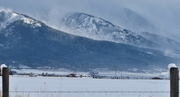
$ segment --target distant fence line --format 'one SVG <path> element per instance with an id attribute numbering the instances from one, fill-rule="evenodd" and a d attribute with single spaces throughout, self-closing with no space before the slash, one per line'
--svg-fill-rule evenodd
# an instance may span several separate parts
<path id="1" fill-rule="evenodd" d="M 170 91 L 8 91 L 11 93 L 170 93 Z"/>

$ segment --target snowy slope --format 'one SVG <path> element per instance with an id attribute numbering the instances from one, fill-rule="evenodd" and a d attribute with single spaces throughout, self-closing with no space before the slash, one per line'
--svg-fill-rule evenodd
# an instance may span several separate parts
<path id="1" fill-rule="evenodd" d="M 0 35 L 1 35 L 0 37 L 2 40 L 0 44 L 0 48 L 1 47 L 0 49 L 7 48 L 10 48 L 14 46 L 14 42 L 15 43 L 21 38 L 18 34 L 14 33 L 12 33 L 12 31 L 14 27 L 14 26 L 10 28 L 7 27 L 11 26 L 11 24 L 16 22 L 17 21 L 23 21 L 24 24 L 30 25 L 31 28 L 41 27 L 41 23 L 40 25 L 39 21 L 36 21 L 24 15 L 18 14 L 14 12 L 13 12 L 10 10 L 0 10 Z M 12 38 L 8 41 L 4 41 L 5 38 Z M 2 36 L 3 35 L 5 36 Z"/>
<path id="2" fill-rule="evenodd" d="M 41 25 L 41 24 L 37 22 L 39 21 L 35 21 L 32 19 L 28 18 L 23 15 L 18 14 L 13 12 L 9 10 L 5 10 L 1 11 L 0 9 L 0 18 L 1 16 L 0 23 L 0 29 L 4 29 L 9 25 L 14 22 L 18 20 L 21 20 L 25 22 L 23 23 L 30 24 L 31 24 L 33 28 L 38 27 L 42 26 Z"/>
<path id="3" fill-rule="evenodd" d="M 61 24 L 65 26 L 62 27 L 65 29 L 65 32 L 68 32 L 72 34 L 89 38 L 96 40 L 101 40 L 110 41 L 118 43 L 122 43 L 139 46 L 142 47 L 154 47 L 158 45 L 156 43 L 149 40 L 143 37 L 137 33 L 131 31 L 127 29 L 122 28 L 118 26 L 114 25 L 111 23 L 105 20 L 98 17 L 93 16 L 88 14 L 82 13 L 69 13 L 62 19 Z"/>
<path id="4" fill-rule="evenodd" d="M 142 32 L 139 34 L 147 39 L 152 41 L 153 42 L 154 42 L 159 45 L 159 48 L 156 48 L 163 51 L 165 55 L 177 58 L 180 58 L 180 52 L 179 54 L 180 50 L 180 43 L 174 40 L 167 37 L 165 37 L 154 34 L 146 32 Z M 152 46 L 151 48 L 153 49 Z"/>
<path id="5" fill-rule="evenodd" d="M 163 51 L 165 55 L 173 57 L 180 58 L 180 49 L 179 51 L 180 47 L 179 48 L 180 43 L 166 37 L 164 37 L 146 32 L 138 32 L 140 33 L 133 32 L 127 29 L 122 28 L 113 24 L 110 22 L 98 17 L 83 13 L 79 13 L 75 12 L 77 13 L 70 13 L 68 14 L 60 21 L 61 27 L 64 31 L 69 33 L 72 34 L 85 37 L 96 40 L 101 40 L 113 42 L 118 43 L 122 43 L 131 45 L 139 47 L 143 47 L 152 49 L 159 50 Z M 141 20 L 140 16 L 132 15 L 139 20 Z M 145 23 L 147 27 L 148 25 L 149 24 L 144 21 L 146 20 L 144 20 L 141 21 Z M 129 14 L 131 13 L 130 11 Z M 126 19 L 128 18 L 127 16 Z"/>

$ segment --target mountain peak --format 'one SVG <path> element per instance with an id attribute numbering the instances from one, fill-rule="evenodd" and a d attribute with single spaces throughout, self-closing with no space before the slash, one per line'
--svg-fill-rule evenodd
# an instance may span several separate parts
<path id="1" fill-rule="evenodd" d="M 127 29 L 122 28 L 118 26 L 114 25 L 110 22 L 105 20 L 98 17 L 83 13 L 79 13 L 75 12 L 76 13 L 71 13 L 66 16 L 62 19 L 61 23 L 65 29 L 65 32 L 68 32 L 72 34 L 80 36 L 85 37 L 96 40 L 111 41 L 111 42 L 122 43 L 126 44 L 137 45 L 145 47 L 155 45 L 157 44 L 151 42 L 144 37 L 143 37 L 140 35 Z"/>
<path id="2" fill-rule="evenodd" d="M 68 20 L 71 19 L 77 19 L 81 22 L 78 23 L 91 23 L 92 25 L 92 23 L 107 27 L 112 27 L 116 26 L 111 23 L 103 19 L 89 14 L 83 13 L 73 12 L 75 13 L 71 13 L 67 15 L 67 18 L 64 18 L 66 21 L 68 17 Z M 76 22 L 75 20 L 74 22 Z"/>
<path id="3" fill-rule="evenodd" d="M 0 13 L 0 18 L 1 16 L 0 21 L 0 29 L 4 29 L 5 28 L 10 24 L 16 21 L 22 21 L 26 24 L 30 24 L 34 26 L 31 27 L 39 27 L 42 25 L 36 21 L 35 21 L 32 19 L 28 17 L 27 17 L 24 15 L 16 13 L 10 10 L 2 10 L 1 8 Z"/>

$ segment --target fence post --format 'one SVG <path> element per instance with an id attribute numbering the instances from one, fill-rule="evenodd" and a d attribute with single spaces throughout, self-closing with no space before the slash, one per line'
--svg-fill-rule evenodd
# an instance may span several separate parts
<path id="1" fill-rule="evenodd" d="M 179 72 L 177 67 L 171 67 L 170 70 L 170 97 L 179 97 Z"/>
<path id="2" fill-rule="evenodd" d="M 6 67 L 3 68 L 2 77 L 2 88 L 3 90 L 2 97 L 9 97 L 9 69 Z"/>

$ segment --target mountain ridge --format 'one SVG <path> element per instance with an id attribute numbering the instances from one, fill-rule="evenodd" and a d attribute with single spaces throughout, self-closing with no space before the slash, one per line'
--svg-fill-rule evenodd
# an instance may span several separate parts
<path id="1" fill-rule="evenodd" d="M 60 22 L 61 25 L 63 25 L 64 31 L 74 35 L 81 36 L 96 40 L 111 41 L 111 42 L 122 43 L 140 47 L 153 49 L 157 50 L 161 50 L 168 55 L 171 55 L 172 57 L 176 57 L 180 58 L 180 53 L 178 53 L 180 48 L 179 47 L 180 43 L 174 40 L 167 37 L 160 36 L 155 34 L 153 34 L 146 32 L 133 32 L 127 29 L 122 28 L 118 26 L 114 25 L 110 22 L 98 17 L 83 13 L 73 12 L 75 13 L 70 13 L 64 16 L 64 17 Z"/>
<path id="2" fill-rule="evenodd" d="M 66 32 L 72 31 L 69 33 L 72 34 L 89 38 L 91 39 L 100 40 L 110 41 L 118 43 L 122 43 L 134 45 L 138 45 L 137 44 L 143 47 L 152 46 L 157 46 L 156 43 L 150 41 L 141 36 L 136 33 L 126 29 L 122 28 L 118 26 L 113 25 L 112 23 L 101 18 L 97 17 L 87 14 L 83 13 L 79 13 L 75 12 L 76 13 L 72 13 L 68 14 L 62 19 L 61 24 L 64 25 L 65 29 L 69 29 Z"/>

